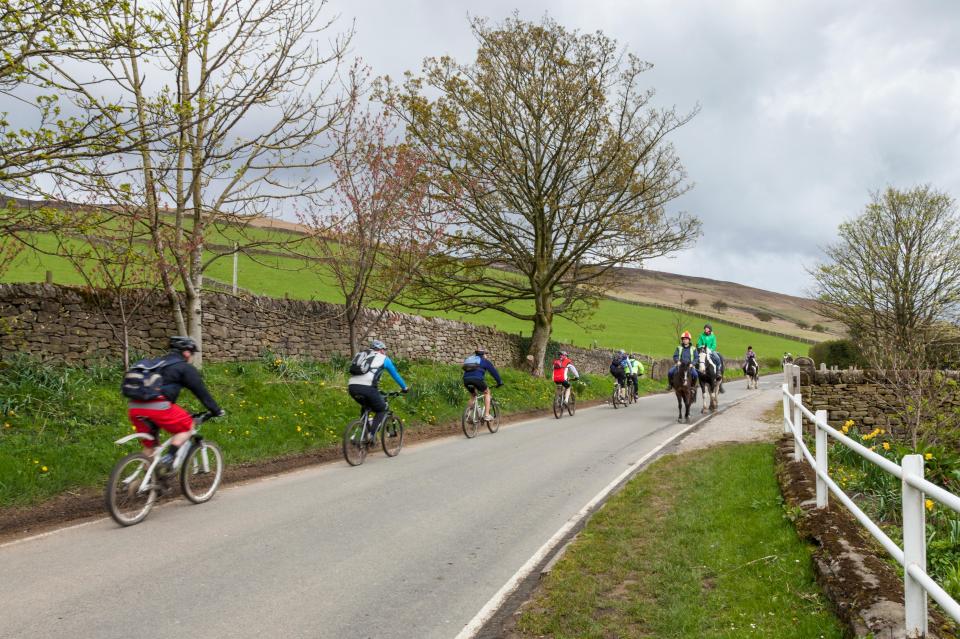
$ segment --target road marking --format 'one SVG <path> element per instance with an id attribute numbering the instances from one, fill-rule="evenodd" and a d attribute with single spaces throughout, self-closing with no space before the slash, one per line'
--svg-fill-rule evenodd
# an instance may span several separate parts
<path id="1" fill-rule="evenodd" d="M 79 523 L 65 527 L 57 528 L 41 533 L 3 543 L 0 543 L 0 549 L 35 540 L 44 538 L 67 531 L 85 527 L 110 519 L 107 517 L 101 517 L 96 519 Z"/>
<path id="2" fill-rule="evenodd" d="M 632 474 L 637 472 L 643 464 L 679 438 L 688 433 L 705 421 L 732 408 L 749 397 L 744 397 L 730 404 L 721 411 L 704 416 L 672 436 L 634 462 L 628 464 L 628 468 L 604 488 L 582 508 L 575 514 L 546 542 L 536 552 L 493 596 L 454 639 L 472 639 L 519 585 L 525 579 L 532 573 L 534 569 L 580 521 L 590 514 L 594 507 L 601 502 L 615 489 Z"/>

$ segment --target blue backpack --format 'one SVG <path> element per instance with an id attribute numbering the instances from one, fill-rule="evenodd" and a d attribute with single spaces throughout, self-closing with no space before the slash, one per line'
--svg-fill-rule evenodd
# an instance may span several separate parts
<path id="1" fill-rule="evenodd" d="M 469 372 L 474 371 L 481 367 L 482 362 L 482 358 L 479 356 L 474 354 L 467 357 L 464 361 L 462 367 L 465 372 Z"/>

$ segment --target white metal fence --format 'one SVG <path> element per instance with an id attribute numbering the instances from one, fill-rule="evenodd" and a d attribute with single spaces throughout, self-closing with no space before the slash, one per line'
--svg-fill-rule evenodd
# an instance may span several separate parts
<path id="1" fill-rule="evenodd" d="M 924 457 L 918 454 L 906 455 L 899 465 L 876 453 L 833 428 L 827 422 L 827 410 L 818 410 L 815 414 L 803 405 L 799 382 L 799 367 L 788 363 L 784 369 L 783 401 L 784 433 L 792 434 L 794 441 L 794 460 L 799 461 L 805 459 L 816 472 L 816 508 L 827 508 L 831 492 L 904 568 L 904 588 L 906 627 L 908 636 L 921 637 L 927 634 L 927 597 L 928 593 L 954 620 L 960 621 L 960 604 L 942 589 L 926 572 L 925 498 L 932 499 L 960 514 L 960 497 L 924 479 Z M 900 479 L 902 483 L 903 548 L 902 549 L 845 494 L 829 475 L 828 445 L 829 438 L 833 438 L 865 459 Z M 815 452 L 811 453 L 803 439 L 803 420 L 804 416 L 815 425 Z"/>

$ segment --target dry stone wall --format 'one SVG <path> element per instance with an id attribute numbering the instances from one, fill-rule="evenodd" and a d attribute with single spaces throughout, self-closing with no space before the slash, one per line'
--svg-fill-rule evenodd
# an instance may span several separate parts
<path id="1" fill-rule="evenodd" d="M 47 284 L 0 284 L 0 355 L 23 352 L 40 358 L 87 364 L 117 357 L 120 352 L 121 313 L 118 301 L 102 291 Z M 209 361 L 237 361 L 257 359 L 267 352 L 320 360 L 350 355 L 343 306 L 320 302 L 280 299 L 248 295 L 238 296 L 210 291 L 204 294 L 204 357 Z M 477 346 L 485 346 L 494 362 L 524 366 L 523 341 L 520 336 L 468 323 L 388 312 L 376 331 L 397 357 L 452 363 L 459 362 Z M 131 348 L 137 353 L 156 353 L 165 349 L 167 336 L 176 333 L 167 298 L 155 292 L 142 304 L 130 329 Z M 591 373 L 606 373 L 613 351 L 559 345 L 569 351 L 579 370 Z M 669 367 L 669 360 L 648 361 L 648 375 L 660 379 Z"/>

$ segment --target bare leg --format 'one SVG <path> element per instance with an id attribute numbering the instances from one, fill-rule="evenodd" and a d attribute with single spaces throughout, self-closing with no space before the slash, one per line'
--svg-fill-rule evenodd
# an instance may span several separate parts
<path id="1" fill-rule="evenodd" d="M 488 387 L 484 394 L 485 408 L 486 410 L 485 415 L 485 419 L 490 417 L 491 393 Z"/>

